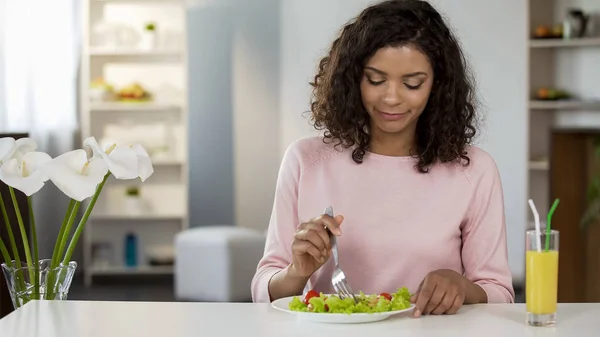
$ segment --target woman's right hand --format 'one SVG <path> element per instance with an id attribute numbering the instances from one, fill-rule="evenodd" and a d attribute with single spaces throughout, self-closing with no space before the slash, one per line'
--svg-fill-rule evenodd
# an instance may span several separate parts
<path id="1" fill-rule="evenodd" d="M 308 278 L 323 265 L 329 258 L 331 250 L 329 235 L 327 228 L 331 231 L 332 234 L 337 236 L 341 235 L 340 226 L 343 220 L 343 216 L 338 215 L 333 218 L 324 214 L 300 225 L 294 237 L 292 248 L 293 261 L 289 269 L 290 276 Z"/>

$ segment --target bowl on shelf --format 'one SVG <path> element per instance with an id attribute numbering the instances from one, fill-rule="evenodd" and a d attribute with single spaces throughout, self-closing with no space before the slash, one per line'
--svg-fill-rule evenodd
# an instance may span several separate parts
<path id="1" fill-rule="evenodd" d="M 175 255 L 174 251 L 174 247 L 171 245 L 154 245 L 147 248 L 146 252 L 146 256 L 148 263 L 152 266 L 170 266 L 174 264 Z"/>

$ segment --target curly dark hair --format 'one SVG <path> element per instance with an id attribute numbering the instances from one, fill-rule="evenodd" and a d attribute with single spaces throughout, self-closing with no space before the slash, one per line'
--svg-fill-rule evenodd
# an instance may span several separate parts
<path id="1" fill-rule="evenodd" d="M 427 1 L 415 0 L 388 0 L 368 7 L 357 17 L 344 26 L 339 36 L 333 43 L 327 56 L 320 60 L 317 74 L 310 84 L 313 88 L 311 103 L 311 124 L 318 130 L 324 130 L 324 141 L 334 141 L 345 148 L 355 147 L 351 156 L 356 163 L 361 163 L 370 143 L 369 127 L 371 118 L 362 103 L 360 85 L 365 64 L 380 48 L 412 44 L 428 57 L 434 73 L 434 81 L 428 102 L 417 123 L 416 132 L 417 153 L 410 153 L 418 158 L 417 169 L 423 173 L 429 172 L 430 165 L 437 161 L 446 162 L 463 159 L 467 166 L 470 162 L 466 149 L 476 134 L 476 127 L 474 83 L 458 41 L 437 11 Z"/>

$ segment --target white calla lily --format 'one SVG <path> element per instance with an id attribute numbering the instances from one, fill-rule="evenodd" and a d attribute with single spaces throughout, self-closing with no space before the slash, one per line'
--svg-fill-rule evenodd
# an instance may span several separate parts
<path id="1" fill-rule="evenodd" d="M 30 138 L 20 138 L 15 141 L 15 149 L 12 158 L 14 158 L 20 161 L 21 161 L 24 155 L 37 149 L 37 143 L 33 140 Z"/>
<path id="2" fill-rule="evenodd" d="M 138 177 L 138 159 L 135 150 L 129 147 L 118 146 L 114 145 L 110 147 L 106 150 L 102 150 L 100 146 L 94 137 L 89 137 L 84 141 L 83 145 L 91 148 L 93 152 L 94 156 L 103 158 L 107 165 L 109 170 L 116 179 L 125 180 L 134 179 Z"/>
<path id="3" fill-rule="evenodd" d="M 79 149 L 61 155 L 55 158 L 46 165 L 45 170 L 50 180 L 64 193 L 71 198 L 77 201 L 81 201 L 94 195 L 97 185 L 102 182 L 108 170 L 108 165 L 102 158 L 96 157 L 89 159 L 85 150 Z"/>
<path id="4" fill-rule="evenodd" d="M 21 205 L 12 188 L 22 191 L 28 196 L 26 205 L 33 212 L 31 195 L 40 190 L 49 179 L 66 195 L 72 199 L 66 213 L 55 243 L 50 265 L 54 269 L 61 264 L 68 265 L 81 235 L 108 178 L 112 174 L 118 179 L 130 179 L 139 178 L 143 181 L 149 178 L 154 172 L 150 158 L 142 145 L 122 146 L 111 145 L 106 151 L 102 150 L 94 138 L 88 138 L 83 144 L 92 149 L 94 155 L 88 156 L 86 149 L 79 149 L 65 153 L 53 159 L 47 154 L 36 151 L 37 144 L 29 138 L 16 139 L 8 137 L 0 139 L 0 179 L 9 186 L 22 241 L 22 249 L 25 253 L 25 260 L 20 259 L 18 247 L 9 228 L 13 256 L 0 237 L 0 257 L 7 261 L 15 260 L 18 265 L 25 261 L 29 268 L 29 279 L 32 283 L 15 282 L 16 290 L 20 293 L 32 288 L 30 300 L 53 299 L 58 294 L 54 291 L 41 291 L 44 283 L 54 284 L 63 280 L 56 279 L 57 275 L 49 275 L 48 280 L 36 277 L 32 267 L 40 260 L 34 216 L 31 212 L 31 245 L 25 227 L 26 223 L 20 214 Z M 84 212 L 74 230 L 72 229 L 82 201 L 90 197 Z M 0 194 L 0 212 L 4 219 L 8 219 L 4 200 Z"/>
<path id="5" fill-rule="evenodd" d="M 43 166 L 53 159 L 47 154 L 42 152 L 26 152 L 19 157 L 21 158 L 12 158 L 6 161 L 0 169 L 0 178 L 5 184 L 23 192 L 26 196 L 30 196 L 40 190 L 48 179 Z"/>
<path id="6" fill-rule="evenodd" d="M 129 179 L 134 179 L 138 177 L 138 162 L 136 153 L 132 148 L 117 146 L 112 149 L 113 150 L 107 149 L 111 152 L 103 157 L 109 166 L 109 169 L 116 179 L 128 180 Z"/>
<path id="7" fill-rule="evenodd" d="M 144 147 L 138 144 L 130 146 L 120 146 L 112 145 L 104 151 L 94 137 L 89 137 L 84 141 L 84 145 L 91 148 L 95 156 L 100 156 L 107 162 L 109 169 L 116 179 L 121 179 L 125 180 L 130 179 L 140 178 L 142 182 L 149 178 L 154 172 L 153 166 L 150 158 Z"/>
<path id="8" fill-rule="evenodd" d="M 5 138 L 0 138 L 0 165 L 1 165 L 6 161 L 12 157 L 16 147 L 16 142 L 14 138 L 10 137 L 3 137 Z"/>
<path id="9" fill-rule="evenodd" d="M 138 175 L 141 181 L 143 182 L 147 179 L 152 175 L 154 171 L 153 167 L 152 162 L 147 152 L 144 147 L 139 144 L 132 145 L 132 147 L 135 152 L 137 157 L 138 169 Z"/>

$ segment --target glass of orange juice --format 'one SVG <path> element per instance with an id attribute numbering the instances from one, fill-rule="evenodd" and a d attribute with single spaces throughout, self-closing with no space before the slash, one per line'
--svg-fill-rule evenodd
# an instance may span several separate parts
<path id="1" fill-rule="evenodd" d="M 558 278 L 559 250 L 559 232 L 552 229 L 548 235 L 544 229 L 538 235 L 535 230 L 528 230 L 526 237 L 526 299 L 527 323 L 534 326 L 544 326 L 556 324 L 557 308 Z"/>

